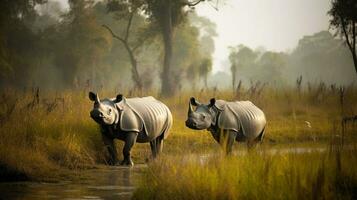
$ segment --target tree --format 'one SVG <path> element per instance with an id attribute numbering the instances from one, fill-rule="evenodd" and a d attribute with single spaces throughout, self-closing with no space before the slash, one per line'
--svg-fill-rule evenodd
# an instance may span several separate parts
<path id="1" fill-rule="evenodd" d="M 349 58 L 351 57 L 349 49 L 342 39 L 336 38 L 328 31 L 322 31 L 314 34 L 303 36 L 299 41 L 297 46 L 288 56 L 286 70 L 283 75 L 285 79 L 294 81 L 298 76 L 302 75 L 304 80 L 307 81 L 313 82 L 318 79 L 327 83 L 347 84 L 357 80 L 355 73 L 355 68 L 353 67 L 353 60 Z"/>
<path id="2" fill-rule="evenodd" d="M 356 73 L 357 75 L 357 65 L 356 44 L 357 14 L 357 0 L 332 0 L 331 8 L 328 13 L 332 18 L 330 21 L 330 26 L 335 29 L 336 29 L 336 33 L 340 35 L 345 41 L 352 55 L 353 60 Z"/>
<path id="3" fill-rule="evenodd" d="M 164 44 L 164 51 L 163 70 L 161 76 L 161 95 L 166 96 L 173 96 L 176 92 L 175 82 L 172 76 L 171 67 L 172 63 L 173 49 L 173 38 L 175 29 L 177 25 L 185 19 L 185 12 L 184 8 L 188 7 L 192 8 L 205 0 L 197 0 L 193 1 L 183 0 L 146 0 L 147 5 L 146 12 L 150 17 L 150 18 L 160 29 Z"/>
<path id="4" fill-rule="evenodd" d="M 197 68 L 196 63 L 191 63 L 188 67 L 186 71 L 186 79 L 190 84 L 190 89 L 193 91 L 197 90 L 196 89 L 197 80 L 199 77 L 198 66 Z"/>
<path id="5" fill-rule="evenodd" d="M 277 82 L 275 81 L 281 82 L 282 80 L 282 73 L 286 65 L 286 56 L 284 53 L 280 53 L 268 51 L 264 52 L 256 62 L 255 67 L 253 70 L 258 72 L 255 76 L 256 79 L 266 82 Z"/>
<path id="6" fill-rule="evenodd" d="M 163 41 L 164 45 L 164 49 L 163 68 L 161 75 L 161 95 L 166 96 L 172 96 L 176 93 L 177 85 L 175 82 L 176 77 L 173 77 L 172 67 L 173 49 L 173 40 L 175 29 L 180 23 L 184 21 L 187 15 L 185 14 L 191 9 L 185 9 L 188 7 L 193 8 L 197 5 L 206 0 L 129 0 L 124 2 L 126 2 L 130 5 L 140 5 L 140 9 L 142 9 L 149 18 L 152 23 L 152 25 L 160 31 Z M 119 0 L 110 0 L 113 2 L 117 2 Z"/>
<path id="7" fill-rule="evenodd" d="M 184 77 L 192 81 L 197 81 L 199 77 L 199 66 L 201 61 L 201 57 L 199 49 L 199 30 L 197 27 L 193 26 L 187 20 L 187 22 L 180 24 L 175 32 L 175 36 L 173 40 L 173 54 L 171 64 L 172 67 L 170 77 L 171 75 L 171 81 L 175 83 L 175 89 L 179 89 L 187 85 L 183 82 Z M 190 73 L 196 73 L 198 74 L 189 74 Z M 197 69 L 192 70 L 196 67 Z M 184 75 L 186 71 L 186 76 Z"/>
<path id="8" fill-rule="evenodd" d="M 190 18 L 190 22 L 199 29 L 200 33 L 199 50 L 201 57 L 199 61 L 199 78 L 204 80 L 204 87 L 208 88 L 208 82 L 207 84 L 208 74 L 211 72 L 212 68 L 212 54 L 214 53 L 215 47 L 214 41 L 213 37 L 216 37 L 218 35 L 216 31 L 216 24 L 211 21 L 207 18 L 206 17 L 198 16 L 195 12 L 191 12 L 189 16 Z"/>
<path id="9" fill-rule="evenodd" d="M 38 52 L 34 51 L 36 43 L 37 36 L 29 27 L 33 22 L 36 15 L 35 6 L 44 3 L 45 0 L 9 0 L 1 2 L 0 10 L 0 81 L 0 85 L 9 84 L 13 84 L 18 86 L 22 86 L 26 84 L 23 79 L 19 80 L 14 80 L 18 77 L 25 77 L 29 68 L 35 65 L 34 54 Z"/>
<path id="10" fill-rule="evenodd" d="M 239 46 L 234 48 L 230 48 L 231 53 L 230 51 L 229 59 L 231 64 L 232 82 L 233 89 L 235 89 L 237 80 L 237 73 L 239 70 L 240 74 L 245 74 L 245 76 L 249 76 L 249 73 L 246 73 L 252 69 L 255 63 L 254 63 L 257 56 L 257 54 L 252 50 L 250 48 L 243 45 L 239 45 Z"/>
<path id="11" fill-rule="evenodd" d="M 82 0 L 69 0 L 70 12 L 65 15 L 63 21 L 60 25 L 60 33 L 57 40 L 58 44 L 55 55 L 55 64 L 63 73 L 63 79 L 66 87 L 75 87 L 86 82 L 90 84 L 93 87 L 97 87 L 103 85 L 99 75 L 102 70 L 101 60 L 111 47 L 112 41 L 112 36 L 97 23 L 93 8 L 94 4 L 90 1 Z"/>
<path id="12" fill-rule="evenodd" d="M 133 0 L 129 3 L 128 1 L 112 1 L 114 0 L 108 2 L 108 12 L 116 12 L 116 17 L 120 20 L 126 20 L 127 25 L 126 26 L 124 36 L 120 36 L 114 33 L 106 24 L 102 26 L 107 29 L 111 34 L 112 36 L 123 44 L 129 56 L 132 68 L 131 70 L 132 74 L 132 78 L 134 82 L 137 89 L 142 90 L 143 86 L 142 80 L 140 76 L 138 68 L 137 59 L 135 55 L 136 50 L 141 47 L 148 38 L 153 35 L 150 31 L 145 36 L 141 35 L 142 37 L 134 43 L 129 42 L 129 38 L 132 33 L 132 24 L 135 17 L 143 17 L 139 14 L 143 5 L 142 1 Z M 138 29 L 141 27 L 137 28 Z"/>
<path id="13" fill-rule="evenodd" d="M 212 70 L 212 62 L 210 58 L 207 58 L 203 59 L 199 68 L 199 75 L 202 79 L 203 77 L 204 83 L 204 85 L 207 89 L 208 87 L 208 83 L 207 81 L 209 72 Z"/>
<path id="14" fill-rule="evenodd" d="M 236 48 L 232 47 L 228 48 L 230 49 L 229 60 L 231 64 L 230 71 L 231 69 L 232 81 L 232 86 L 234 91 L 235 89 L 236 81 L 237 65 L 238 65 L 237 62 L 238 62 L 236 56 L 237 58 L 237 53 L 238 53 Z"/>

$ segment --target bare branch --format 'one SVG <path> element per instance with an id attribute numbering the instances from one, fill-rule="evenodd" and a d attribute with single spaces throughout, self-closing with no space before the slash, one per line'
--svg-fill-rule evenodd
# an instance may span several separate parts
<path id="1" fill-rule="evenodd" d="M 141 89 L 142 88 L 142 84 L 138 71 L 137 66 L 137 62 L 133 51 L 130 47 L 127 40 L 128 38 L 128 33 L 126 34 L 126 38 L 124 39 L 117 35 L 107 26 L 106 25 L 102 25 L 102 27 L 106 28 L 111 34 L 112 36 L 122 42 L 124 46 L 128 53 L 132 67 L 132 73 L 133 79 L 136 84 L 137 87 Z M 130 26 L 131 22 L 130 22 L 127 27 L 127 32 L 130 28 Z M 130 21 L 131 21 L 132 17 L 131 15 L 129 22 Z"/>
<path id="2" fill-rule="evenodd" d="M 131 11 L 130 14 L 127 26 L 124 40 L 127 41 L 128 41 L 129 33 L 132 22 L 134 15 L 133 11 L 132 13 Z"/>
<path id="3" fill-rule="evenodd" d="M 115 34 L 114 33 L 107 25 L 102 25 L 102 27 L 103 27 L 109 31 L 111 33 L 112 37 L 113 37 L 119 40 L 125 44 L 126 42 L 126 40 Z"/>
<path id="4" fill-rule="evenodd" d="M 340 16 L 341 23 L 342 29 L 346 39 L 346 42 L 351 51 L 353 52 L 353 49 L 349 40 L 348 34 L 346 30 L 346 24 L 344 22 L 342 17 Z"/>
<path id="5" fill-rule="evenodd" d="M 187 6 L 192 7 L 198 5 L 200 3 L 206 1 L 204 0 L 189 1 L 188 0 L 186 1 L 180 2 L 185 6 Z"/>
<path id="6" fill-rule="evenodd" d="M 355 22 L 353 19 L 351 23 L 352 29 L 352 40 L 353 50 L 354 52 L 352 53 L 356 53 L 356 32 L 355 28 L 356 30 Z"/>
<path id="7" fill-rule="evenodd" d="M 217 11 L 219 10 L 218 7 L 218 0 L 216 1 L 216 5 L 213 5 L 209 0 L 208 3 L 211 7 Z"/>

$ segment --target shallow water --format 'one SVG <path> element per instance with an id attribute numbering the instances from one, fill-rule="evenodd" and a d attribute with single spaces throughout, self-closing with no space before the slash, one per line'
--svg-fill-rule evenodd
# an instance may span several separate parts
<path id="1" fill-rule="evenodd" d="M 130 199 L 135 188 L 134 186 L 140 175 L 140 171 L 147 166 L 145 165 L 136 165 L 132 168 L 124 167 L 107 167 L 99 169 L 86 170 L 81 173 L 81 179 L 72 181 L 64 181 L 56 183 L 23 182 L 4 183 L 0 183 L 0 199 L 22 199 L 26 200 L 37 199 L 92 199 L 90 200 L 99 199 Z"/>
<path id="2" fill-rule="evenodd" d="M 282 155 L 287 154 L 299 154 L 318 153 L 322 153 L 328 150 L 326 146 L 324 147 L 320 146 L 304 147 L 299 147 L 293 146 L 295 147 L 275 147 L 261 148 L 259 147 L 254 149 L 253 151 L 258 154 L 262 154 L 273 155 L 278 154 Z M 222 152 L 218 152 L 214 153 L 196 154 L 191 154 L 184 157 L 183 161 L 190 161 L 195 160 L 199 162 L 201 164 L 206 164 L 208 160 L 209 160 L 213 157 L 217 157 L 222 156 Z M 243 149 L 235 150 L 232 152 L 232 156 L 243 156 L 249 153 L 249 151 L 245 148 Z"/>
<path id="3" fill-rule="evenodd" d="M 37 199 L 115 199 L 121 199 L 125 200 L 131 198 L 137 182 L 140 178 L 141 172 L 148 166 L 144 164 L 136 164 L 133 168 L 123 167 L 101 167 L 97 169 L 86 170 L 80 171 L 80 179 L 71 181 L 65 181 L 54 183 L 24 182 L 0 183 L 0 199 L 24 199 L 28 200 Z M 260 148 L 256 149 L 257 153 L 278 154 L 288 154 L 292 153 L 299 154 L 317 152 L 322 153 L 328 149 L 325 147 L 295 147 L 280 147 Z M 195 154 L 185 155 L 182 159 L 183 162 L 193 159 L 203 164 L 212 156 L 219 156 L 219 154 L 213 153 L 208 154 Z M 239 156 L 249 153 L 245 148 L 233 152 L 233 156 Z"/>

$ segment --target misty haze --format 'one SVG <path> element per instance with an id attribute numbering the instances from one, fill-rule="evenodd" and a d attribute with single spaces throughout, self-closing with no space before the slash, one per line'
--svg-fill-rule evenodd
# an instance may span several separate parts
<path id="1" fill-rule="evenodd" d="M 331 199 L 355 199 L 357 183 L 356 157 L 357 125 L 357 35 L 357 2 L 352 0 L 96 0 L 8 0 L 1 3 L 0 18 L 0 199 L 40 199 L 49 197 L 57 199 L 71 198 L 86 199 Z"/>

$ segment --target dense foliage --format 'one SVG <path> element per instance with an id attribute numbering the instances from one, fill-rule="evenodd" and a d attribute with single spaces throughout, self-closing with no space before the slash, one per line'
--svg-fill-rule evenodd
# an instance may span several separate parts
<path id="1" fill-rule="evenodd" d="M 140 1 L 106 1 L 102 2 L 81 0 L 77 1 L 69 1 L 69 10 L 64 9 L 57 1 L 29 1 L 23 4 L 10 1 L 3 8 L 7 12 L 2 12 L 1 17 L 0 65 L 1 87 L 38 87 L 52 89 L 75 89 L 84 88 L 99 89 L 104 87 L 117 89 L 130 88 L 148 89 L 159 88 L 161 84 L 160 76 L 163 71 L 161 63 L 164 57 L 165 52 L 162 39 L 158 25 L 154 19 L 150 20 L 149 11 Z M 172 66 L 170 77 L 175 80 L 175 88 L 182 84 L 186 77 L 186 72 L 188 67 L 193 64 L 194 68 L 199 68 L 204 59 L 210 58 L 213 51 L 207 52 L 202 49 L 203 40 L 210 40 L 214 36 L 214 27 L 210 21 L 201 17 L 197 17 L 194 11 L 190 11 L 191 20 L 182 20 L 176 24 L 178 28 L 172 41 L 173 45 Z M 201 34 L 199 28 L 207 25 L 212 29 L 211 33 Z M 113 34 L 126 40 L 124 43 L 113 36 Z M 211 69 L 206 67 L 204 74 L 205 78 Z M 109 27 L 112 33 L 104 28 L 103 25 Z M 195 81 L 200 77 L 194 77 Z"/>

